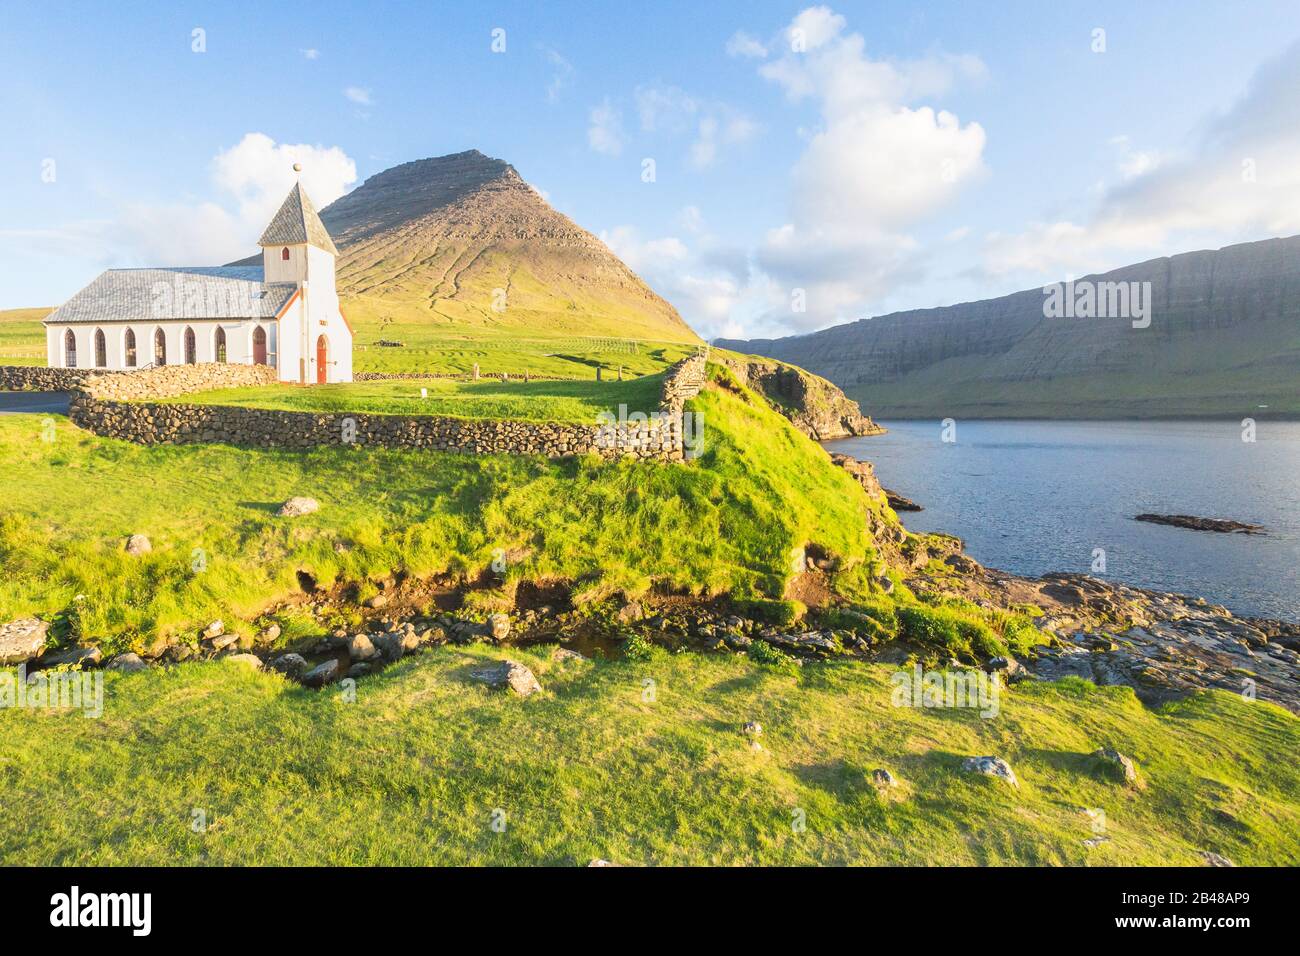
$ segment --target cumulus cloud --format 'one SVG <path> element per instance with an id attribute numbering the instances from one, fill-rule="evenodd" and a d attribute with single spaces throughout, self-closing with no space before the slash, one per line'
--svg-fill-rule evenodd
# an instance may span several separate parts
<path id="1" fill-rule="evenodd" d="M 1244 93 L 1229 109 L 1204 121 L 1186 147 L 1168 156 L 1134 149 L 1126 136 L 1111 140 L 1118 151 L 1118 181 L 1103 187 L 1094 206 L 1077 219 L 1053 219 L 1034 223 L 1017 233 L 995 233 L 986 237 L 983 272 L 997 277 L 1016 275 L 1028 281 L 1109 269 L 1133 260 L 1134 256 L 1161 255 L 1184 249 L 1210 247 L 1300 232 L 1300 167 L 1294 160 L 1300 152 L 1300 129 L 1293 120 L 1300 108 L 1300 46 L 1299 42 L 1259 68 Z"/>
<path id="2" fill-rule="evenodd" d="M 302 164 L 301 182 L 318 209 L 342 195 L 357 178 L 355 163 L 340 148 L 303 144 L 279 144 L 263 133 L 249 133 L 233 146 L 217 153 L 210 168 L 214 198 L 196 202 L 126 202 L 116 209 L 111 219 L 74 222 L 58 228 L 36 231 L 23 241 L 38 244 L 52 255 L 91 258 L 105 266 L 130 266 L 217 265 L 254 253 L 257 239 L 295 182 L 294 162 Z M 0 232 L 0 239 L 20 239 L 16 232 Z"/>
<path id="3" fill-rule="evenodd" d="M 320 54 L 319 50 L 312 48 L 304 48 L 299 50 L 300 54 L 307 60 L 314 60 L 319 58 Z"/>
<path id="4" fill-rule="evenodd" d="M 372 93 L 370 89 L 356 86 L 350 86 L 344 89 L 343 94 L 348 100 L 359 105 L 368 106 L 373 105 Z"/>
<path id="5" fill-rule="evenodd" d="M 915 278 L 917 246 L 907 231 L 951 202 L 960 191 L 983 172 L 984 129 L 976 122 L 963 123 L 951 112 L 918 103 L 919 99 L 939 96 L 961 82 L 978 82 L 986 72 L 977 57 L 940 54 L 899 64 L 869 57 L 863 36 L 848 32 L 846 19 L 825 6 L 805 9 L 785 28 L 772 48 L 783 52 L 759 66 L 760 75 L 777 85 L 791 102 L 815 104 L 819 120 L 791 174 L 789 220 L 768 232 L 755 257 L 763 270 L 782 287 L 803 290 L 806 311 L 768 317 L 805 330 L 855 316 L 855 311 L 899 283 Z"/>
<path id="6" fill-rule="evenodd" d="M 624 136 L 622 124 L 622 112 L 607 98 L 589 112 L 588 142 L 591 149 L 607 155 L 616 156 L 621 153 L 624 143 Z"/>

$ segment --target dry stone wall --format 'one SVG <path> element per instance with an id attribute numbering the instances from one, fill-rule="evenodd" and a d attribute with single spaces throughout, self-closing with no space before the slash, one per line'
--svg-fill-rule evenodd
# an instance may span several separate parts
<path id="1" fill-rule="evenodd" d="M 169 366 L 124 376 L 95 376 L 73 393 L 69 415 L 75 424 L 100 435 L 143 444 L 217 443 L 270 448 L 301 448 L 350 444 L 482 454 L 533 454 L 556 457 L 594 453 L 610 459 L 623 457 L 676 462 L 692 456 L 683 432 L 683 403 L 700 391 L 705 381 L 705 356 L 703 352 L 674 365 L 665 377 L 660 408 L 649 414 L 610 415 L 591 425 L 563 423 L 462 419 L 448 417 L 282 411 L 230 406 L 160 403 L 148 401 L 209 389 L 274 382 L 274 371 L 257 366 L 209 365 Z"/>
<path id="2" fill-rule="evenodd" d="M 39 366 L 0 366 L 0 391 L 69 391 L 80 386 L 90 377 L 96 374 L 93 370 Z"/>

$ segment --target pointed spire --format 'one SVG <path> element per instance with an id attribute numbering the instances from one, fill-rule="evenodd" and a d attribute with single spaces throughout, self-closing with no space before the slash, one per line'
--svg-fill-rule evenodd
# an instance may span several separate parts
<path id="1" fill-rule="evenodd" d="M 259 240 L 259 246 L 269 246 L 308 243 L 338 256 L 338 251 L 311 201 L 299 183 L 295 184 Z"/>

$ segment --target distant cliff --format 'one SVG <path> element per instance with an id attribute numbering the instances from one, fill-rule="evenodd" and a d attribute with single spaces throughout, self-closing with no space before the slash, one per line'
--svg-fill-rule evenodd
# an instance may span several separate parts
<path id="1" fill-rule="evenodd" d="M 717 340 L 718 347 L 770 356 L 827 377 L 876 417 L 1143 417 L 1217 415 L 1300 415 L 1300 236 L 1249 243 L 1152 260 L 1076 281 L 1076 288 L 1087 282 L 1150 282 L 1152 319 L 1148 328 L 1135 328 L 1128 318 L 1050 318 L 1045 316 L 1042 288 L 987 300 L 865 319 L 807 335 L 770 340 Z"/>

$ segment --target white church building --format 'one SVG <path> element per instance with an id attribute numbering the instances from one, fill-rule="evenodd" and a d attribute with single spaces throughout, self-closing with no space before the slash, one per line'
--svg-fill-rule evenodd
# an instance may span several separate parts
<path id="1" fill-rule="evenodd" d="M 351 382 L 353 333 L 340 308 L 335 283 L 336 247 L 300 184 L 296 184 L 260 238 L 262 265 L 114 269 L 104 272 L 45 319 L 49 367 L 124 370 L 185 363 L 218 362 L 267 365 L 277 369 L 281 382 L 306 383 Z"/>

